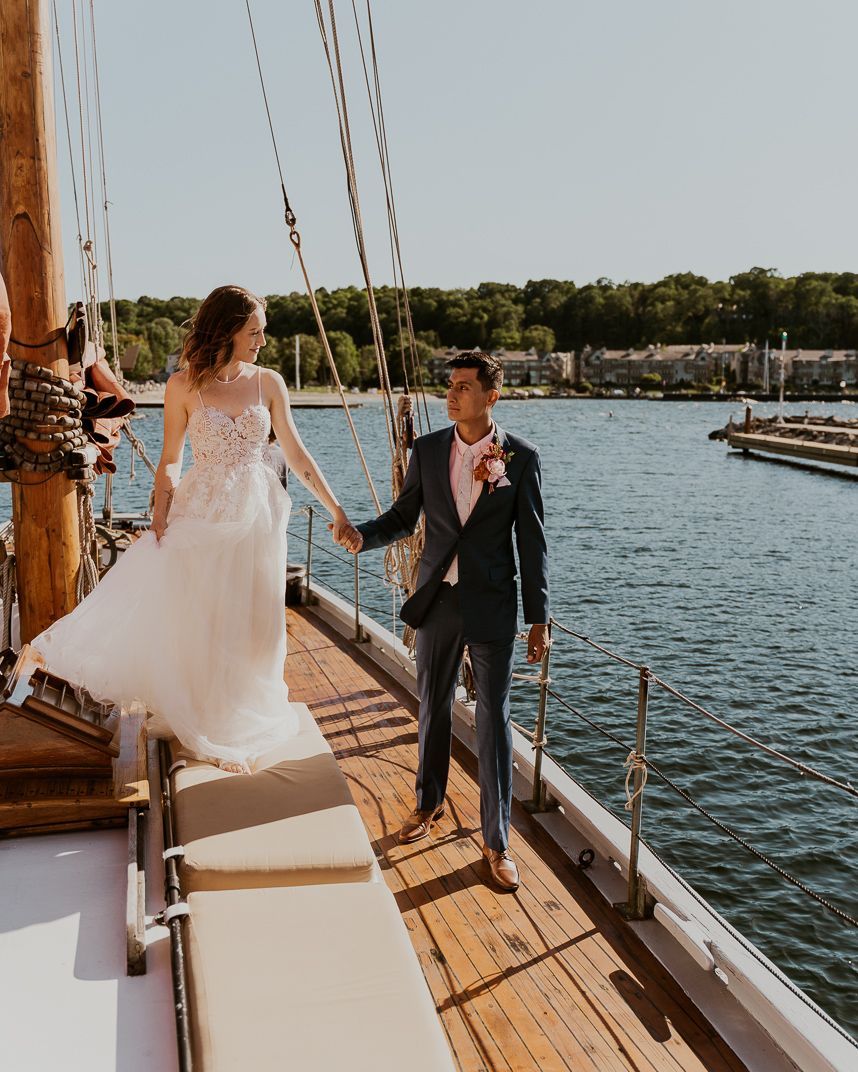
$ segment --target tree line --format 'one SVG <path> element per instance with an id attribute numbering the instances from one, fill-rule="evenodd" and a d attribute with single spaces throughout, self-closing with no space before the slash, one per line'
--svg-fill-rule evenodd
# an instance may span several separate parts
<path id="1" fill-rule="evenodd" d="M 461 348 L 581 351 L 585 346 L 618 348 L 677 343 L 779 343 L 781 330 L 788 331 L 789 347 L 858 349 L 858 273 L 806 273 L 786 278 L 773 269 L 755 268 L 719 282 L 691 273 L 674 274 L 654 283 L 616 282 L 606 279 L 582 285 L 553 279 L 531 280 L 523 286 L 488 282 L 472 288 L 413 287 L 409 292 L 410 311 L 418 345 L 418 356 L 424 369 L 434 347 L 455 345 Z M 135 342 L 141 349 L 134 377 L 143 379 L 162 371 L 168 355 L 180 348 L 184 323 L 199 305 L 199 299 L 176 297 L 165 299 L 147 297 L 116 302 L 119 351 Z M 348 386 L 378 383 L 365 291 L 355 286 L 316 292 L 341 379 Z M 279 368 L 290 381 L 294 375 L 294 339 L 300 334 L 302 382 L 326 382 L 326 364 L 308 298 L 301 292 L 267 297 L 268 343 L 261 356 L 263 364 Z M 393 383 L 413 380 L 410 355 L 403 361 L 402 306 L 393 287 L 377 287 L 376 300 Z M 110 324 L 106 305 L 103 319 Z"/>

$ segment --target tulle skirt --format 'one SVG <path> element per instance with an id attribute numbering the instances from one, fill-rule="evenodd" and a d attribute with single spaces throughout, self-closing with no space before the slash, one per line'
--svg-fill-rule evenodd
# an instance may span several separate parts
<path id="1" fill-rule="evenodd" d="M 54 673 L 86 688 L 95 698 L 125 707 L 142 703 L 150 713 L 150 732 L 158 736 L 174 735 L 193 755 L 246 764 L 296 733 L 299 725 L 283 677 L 286 643 L 284 600 L 286 568 L 287 527 L 291 502 L 271 469 L 261 463 L 232 466 L 196 465 L 179 484 L 166 532 L 159 543 L 151 532 L 138 539 L 83 602 L 33 641 Z"/>

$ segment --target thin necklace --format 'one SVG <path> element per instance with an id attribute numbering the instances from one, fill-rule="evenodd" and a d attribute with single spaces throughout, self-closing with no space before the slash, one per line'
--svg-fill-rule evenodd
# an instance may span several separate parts
<path id="1" fill-rule="evenodd" d="M 239 368 L 235 375 L 230 379 L 226 379 L 226 380 L 215 377 L 215 380 L 223 384 L 228 384 L 234 382 L 240 375 L 242 371 L 240 367 Z"/>

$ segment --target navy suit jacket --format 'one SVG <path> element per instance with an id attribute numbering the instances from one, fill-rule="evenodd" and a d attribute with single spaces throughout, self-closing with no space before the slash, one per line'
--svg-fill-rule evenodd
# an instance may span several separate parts
<path id="1" fill-rule="evenodd" d="M 450 484 L 449 470 L 453 425 L 416 439 L 401 493 L 391 508 L 374 520 L 356 526 L 363 536 L 363 551 L 379 548 L 414 533 L 422 510 L 426 520 L 425 544 L 414 595 L 403 604 L 400 615 L 407 624 L 417 627 L 427 612 L 454 557 L 458 554 L 459 572 L 458 590 L 466 641 L 485 642 L 512 637 L 517 630 L 517 597 L 513 529 L 518 550 L 524 617 L 528 624 L 549 622 L 548 568 L 539 454 L 535 445 L 496 426 L 499 443 L 505 452 L 513 452 L 506 470 L 510 484 L 490 492 L 487 481 L 465 525 L 460 524 Z"/>

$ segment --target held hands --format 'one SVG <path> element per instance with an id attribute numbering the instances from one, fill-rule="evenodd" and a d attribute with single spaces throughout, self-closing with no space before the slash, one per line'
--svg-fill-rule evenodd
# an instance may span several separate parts
<path id="1" fill-rule="evenodd" d="M 336 544 L 343 547 L 352 554 L 357 554 L 363 546 L 363 536 L 348 520 L 345 514 L 341 510 L 335 517 L 334 521 L 328 524 L 328 530 L 332 532 L 333 539 Z"/>
<path id="2" fill-rule="evenodd" d="M 547 624 L 535 624 L 530 627 L 527 644 L 527 662 L 531 664 L 540 662 L 549 644 L 549 630 Z"/>
<path id="3" fill-rule="evenodd" d="M 166 519 L 153 519 L 153 520 L 150 526 L 150 531 L 154 533 L 157 542 L 160 543 L 161 538 L 162 539 L 167 527 L 167 523 Z"/>

